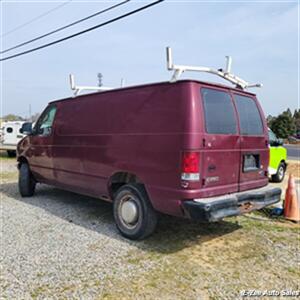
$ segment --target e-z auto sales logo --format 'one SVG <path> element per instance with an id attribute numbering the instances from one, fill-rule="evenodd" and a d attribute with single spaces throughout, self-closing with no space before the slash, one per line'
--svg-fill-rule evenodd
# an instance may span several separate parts
<path id="1" fill-rule="evenodd" d="M 300 295 L 300 290 L 265 290 L 261 291 L 252 289 L 254 290 L 242 290 L 239 294 L 243 297 L 265 297 L 263 296 L 272 297 L 299 297 Z"/>

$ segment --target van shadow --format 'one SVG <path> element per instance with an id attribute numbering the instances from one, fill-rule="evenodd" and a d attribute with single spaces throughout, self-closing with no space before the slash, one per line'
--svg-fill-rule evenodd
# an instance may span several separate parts
<path id="1" fill-rule="evenodd" d="M 17 183 L 12 183 L 5 183 L 1 185 L 1 192 L 7 196 L 23 203 L 37 207 L 43 210 L 45 213 L 53 215 L 66 221 L 85 228 L 132 245 L 145 251 L 163 253 L 173 253 L 196 244 L 200 244 L 230 233 L 242 227 L 236 223 L 232 222 L 221 221 L 217 223 L 205 224 L 191 220 L 178 218 L 164 215 L 160 215 L 159 222 L 155 233 L 147 239 L 142 241 L 133 241 L 123 238 L 118 232 L 113 219 L 112 204 L 95 198 L 84 196 L 45 185 L 38 185 L 34 197 L 23 198 L 19 195 Z"/>

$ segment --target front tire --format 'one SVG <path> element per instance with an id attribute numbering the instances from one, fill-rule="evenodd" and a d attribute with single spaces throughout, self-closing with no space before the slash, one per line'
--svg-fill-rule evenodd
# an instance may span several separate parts
<path id="1" fill-rule="evenodd" d="M 275 182 L 282 182 L 285 176 L 286 166 L 282 161 L 278 167 L 277 172 L 276 174 L 272 176 L 272 181 Z"/>
<path id="2" fill-rule="evenodd" d="M 33 195 L 35 191 L 36 182 L 32 175 L 28 164 L 27 163 L 23 163 L 20 165 L 19 172 L 19 191 L 22 197 L 29 197 Z"/>
<path id="3" fill-rule="evenodd" d="M 146 192 L 144 188 L 141 184 L 126 184 L 119 189 L 116 193 L 114 200 L 113 207 L 114 218 L 118 229 L 122 235 L 129 239 L 136 240 L 145 238 L 153 233 L 156 227 L 157 223 L 157 214 L 153 208 L 148 197 Z"/>

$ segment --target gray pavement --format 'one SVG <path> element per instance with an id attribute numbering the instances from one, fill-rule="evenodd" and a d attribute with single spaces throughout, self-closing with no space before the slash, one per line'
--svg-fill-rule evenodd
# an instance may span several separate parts
<path id="1" fill-rule="evenodd" d="M 295 160 L 300 160 L 300 145 L 296 145 L 286 144 L 283 146 L 287 149 L 287 153 L 288 159 Z"/>

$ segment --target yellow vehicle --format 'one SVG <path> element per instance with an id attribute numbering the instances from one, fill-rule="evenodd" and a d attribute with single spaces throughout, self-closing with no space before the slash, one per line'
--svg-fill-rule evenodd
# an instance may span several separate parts
<path id="1" fill-rule="evenodd" d="M 287 166 L 287 152 L 286 148 L 283 147 L 283 141 L 276 136 L 271 129 L 268 129 L 269 136 L 270 154 L 270 159 L 268 171 L 271 178 L 271 181 L 275 182 L 279 182 L 283 181 L 285 174 L 285 173 Z"/>

